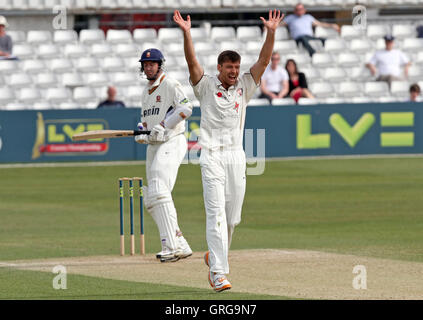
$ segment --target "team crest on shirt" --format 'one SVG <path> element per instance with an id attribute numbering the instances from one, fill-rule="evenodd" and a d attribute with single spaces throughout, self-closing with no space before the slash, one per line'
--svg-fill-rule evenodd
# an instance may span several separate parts
<path id="1" fill-rule="evenodd" d="M 156 97 L 156 102 L 161 102 L 161 97 L 162 96 L 158 95 Z"/>
<path id="2" fill-rule="evenodd" d="M 243 94 L 243 88 L 239 88 L 238 90 L 237 88 L 237 92 L 238 96 L 242 96 Z"/>
<path id="3" fill-rule="evenodd" d="M 239 105 L 236 101 L 235 104 L 234 111 L 235 109 L 238 114 L 239 106 Z"/>

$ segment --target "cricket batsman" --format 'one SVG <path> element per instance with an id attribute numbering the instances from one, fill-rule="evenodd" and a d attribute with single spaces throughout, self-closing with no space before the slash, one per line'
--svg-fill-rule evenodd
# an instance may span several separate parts
<path id="1" fill-rule="evenodd" d="M 177 215 L 171 193 L 175 184 L 179 167 L 187 150 L 187 142 L 184 135 L 185 129 L 185 121 L 192 113 L 192 106 L 183 91 L 180 83 L 166 75 L 163 68 L 165 59 L 162 53 L 158 49 L 152 48 L 144 51 L 139 61 L 141 65 L 141 73 L 147 77 L 148 84 L 142 95 L 141 121 L 138 125 L 141 130 L 151 130 L 150 135 L 141 135 L 135 136 L 135 142 L 147 144 L 146 167 L 147 186 L 143 188 L 145 206 L 157 225 L 160 234 L 162 250 L 155 256 L 162 262 L 169 262 L 192 256 L 192 250 L 183 236 L 178 224 Z"/>
<path id="2" fill-rule="evenodd" d="M 221 52 L 217 59 L 217 75 L 206 75 L 196 56 L 190 32 L 191 26 L 191 20 L 189 14 L 184 21 L 179 11 L 175 10 L 173 19 L 183 31 L 184 41 L 184 52 L 189 71 L 191 84 L 195 95 L 200 103 L 201 115 L 199 143 L 201 147 L 200 163 L 202 176 L 203 193 L 206 215 L 206 237 L 209 251 L 205 255 L 205 262 L 209 268 L 208 280 L 212 288 L 218 292 L 230 289 L 231 285 L 226 276 L 229 272 L 228 253 L 235 226 L 240 223 L 242 206 L 246 187 L 246 162 L 245 153 L 242 146 L 246 111 L 247 104 L 260 84 L 261 77 L 269 63 L 272 55 L 275 38 L 275 33 L 284 16 L 279 10 L 269 11 L 268 21 L 261 17 L 264 26 L 267 30 L 267 35 L 257 61 L 248 71 L 240 76 L 240 69 L 241 57 L 237 52 L 228 50 Z"/>

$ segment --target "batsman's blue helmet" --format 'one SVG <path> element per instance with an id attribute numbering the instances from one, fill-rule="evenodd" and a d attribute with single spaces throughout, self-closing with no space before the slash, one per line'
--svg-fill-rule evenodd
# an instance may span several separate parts
<path id="1" fill-rule="evenodd" d="M 145 50 L 142 54 L 140 59 L 139 62 L 150 61 L 164 62 L 165 60 L 164 56 L 163 55 L 160 50 L 154 48 L 150 48 L 150 49 Z"/>

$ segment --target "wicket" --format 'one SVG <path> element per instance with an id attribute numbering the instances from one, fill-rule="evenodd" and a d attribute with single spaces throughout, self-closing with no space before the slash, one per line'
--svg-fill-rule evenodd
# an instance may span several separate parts
<path id="1" fill-rule="evenodd" d="M 145 254 L 144 229 L 143 202 L 143 193 L 142 189 L 143 183 L 143 179 L 139 177 L 135 177 L 131 178 L 123 177 L 125 178 L 119 178 L 119 200 L 120 206 L 120 254 L 122 257 L 125 253 L 124 226 L 124 185 L 125 181 L 128 181 L 129 192 L 130 214 L 130 254 L 134 256 L 135 252 L 134 223 L 134 180 L 139 182 L 140 221 L 140 254 L 143 255 Z"/>

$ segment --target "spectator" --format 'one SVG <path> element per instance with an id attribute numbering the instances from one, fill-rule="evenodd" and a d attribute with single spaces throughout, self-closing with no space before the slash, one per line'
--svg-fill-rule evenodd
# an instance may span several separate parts
<path id="1" fill-rule="evenodd" d="M 122 101 L 116 100 L 116 96 L 117 92 L 116 88 L 112 86 L 109 86 L 107 90 L 107 93 L 108 97 L 105 101 L 101 102 L 98 106 L 98 108 L 104 108 L 102 107 L 110 108 L 108 107 L 117 108 L 123 108 L 126 106 L 125 105 Z"/>
<path id="2" fill-rule="evenodd" d="M 310 45 L 309 40 L 318 40 L 322 41 L 323 46 L 325 43 L 325 38 L 314 37 L 313 32 L 313 27 L 318 26 L 328 28 L 332 28 L 338 32 L 340 32 L 340 27 L 336 24 L 332 24 L 318 21 L 311 15 L 306 13 L 306 9 L 302 3 L 298 3 L 295 7 L 294 14 L 289 15 L 282 21 L 282 25 L 288 26 L 291 37 L 295 40 L 297 44 L 302 43 L 303 47 L 308 51 L 311 57 L 315 52 L 314 48 Z"/>
<path id="3" fill-rule="evenodd" d="M 366 66 L 374 76 L 378 73 L 377 81 L 387 81 L 390 87 L 392 81 L 397 80 L 402 80 L 401 73 L 401 67 L 404 66 L 404 71 L 405 77 L 408 77 L 408 69 L 411 63 L 405 54 L 401 51 L 397 49 L 393 49 L 394 45 L 394 37 L 390 35 L 387 35 L 384 37 L 385 41 L 385 49 L 377 51 L 372 57 L 366 65 Z"/>
<path id="4" fill-rule="evenodd" d="M 261 82 L 260 88 L 262 93 L 259 98 L 267 98 L 270 102 L 276 98 L 281 98 L 285 97 L 288 93 L 289 87 L 289 79 L 287 71 L 279 65 L 280 61 L 280 56 L 277 52 L 273 52 L 271 59 L 271 63 L 267 67 L 262 77 Z"/>
<path id="5" fill-rule="evenodd" d="M 309 99 L 314 99 L 314 97 L 311 93 L 308 88 L 307 81 L 304 73 L 298 71 L 296 62 L 292 59 L 288 59 L 285 66 L 289 76 L 289 90 L 288 95 L 292 98 L 298 103 L 298 100 L 302 97 L 311 98 Z"/>
<path id="6" fill-rule="evenodd" d="M 410 87 L 409 91 L 410 93 L 410 102 L 418 102 L 420 101 L 419 96 L 421 92 L 420 86 L 417 84 L 412 84 Z"/>
<path id="7" fill-rule="evenodd" d="M 7 20 L 4 16 L 0 16 L 0 58 L 3 59 L 7 59 L 11 56 L 13 45 L 13 44 L 12 40 L 10 36 L 6 34 L 6 29 L 8 26 Z"/>

